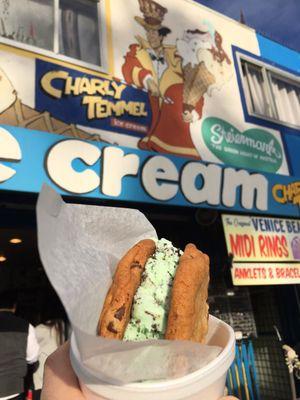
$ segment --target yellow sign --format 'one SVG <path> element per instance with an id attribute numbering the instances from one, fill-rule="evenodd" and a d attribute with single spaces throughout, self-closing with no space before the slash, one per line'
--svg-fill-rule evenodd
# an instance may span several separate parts
<path id="1" fill-rule="evenodd" d="M 222 217 L 228 253 L 232 253 L 234 262 L 241 261 L 259 261 L 263 262 L 276 261 L 295 261 L 300 260 L 300 220 L 272 218 L 250 216 L 230 215 L 224 214 Z"/>
<path id="2" fill-rule="evenodd" d="M 300 284 L 300 263 L 284 263 L 280 264 L 268 263 L 259 264 L 255 263 L 234 263 L 231 271 L 232 275 L 233 284 L 237 286 L 250 285 L 257 285 Z"/>
<path id="3" fill-rule="evenodd" d="M 278 203 L 282 204 L 291 203 L 295 205 L 300 205 L 300 183 L 298 180 L 297 182 L 293 182 L 287 185 L 279 184 L 274 185 L 272 189 L 272 193 L 273 197 Z"/>
<path id="4" fill-rule="evenodd" d="M 77 77 L 73 77 L 66 71 L 58 71 L 54 70 L 46 73 L 41 80 L 41 87 L 45 92 L 56 99 L 60 99 L 64 96 L 82 96 L 82 104 L 87 106 L 87 119 L 89 120 L 106 118 L 112 116 L 120 116 L 127 114 L 137 117 L 147 117 L 146 105 L 144 102 L 134 101 L 128 101 L 122 100 L 122 93 L 127 86 L 121 82 L 111 81 L 106 79 L 90 78 L 83 76 Z M 63 88 L 57 88 L 58 81 Z M 114 102 L 107 99 L 105 97 L 113 98 Z"/>

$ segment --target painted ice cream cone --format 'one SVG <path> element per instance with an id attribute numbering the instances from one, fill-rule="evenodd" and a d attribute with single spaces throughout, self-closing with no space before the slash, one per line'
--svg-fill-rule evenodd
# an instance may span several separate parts
<path id="1" fill-rule="evenodd" d="M 177 40 L 177 50 L 182 59 L 183 76 L 184 84 L 184 103 L 190 108 L 194 107 L 197 102 L 206 92 L 209 96 L 214 88 L 220 89 L 224 83 L 229 80 L 232 74 L 231 62 L 227 54 L 223 49 L 222 44 L 222 36 L 217 32 L 207 23 L 201 23 L 197 29 L 193 30 L 186 30 L 182 38 Z"/>
<path id="2" fill-rule="evenodd" d="M 198 29 L 193 31 L 189 30 L 184 33 L 183 38 L 177 40 L 177 50 L 182 59 L 183 79 L 184 83 L 183 94 L 183 102 L 186 108 L 192 109 L 203 95 L 207 92 L 208 88 L 215 83 L 215 77 L 208 68 L 203 58 L 204 54 L 210 54 L 210 49 L 212 46 L 212 38 L 207 26 L 201 25 L 201 30 Z"/>
<path id="3" fill-rule="evenodd" d="M 16 92 L 12 84 L 2 69 L 0 67 L 0 114 L 10 107 L 16 100 L 17 97 Z"/>
<path id="4" fill-rule="evenodd" d="M 215 79 L 213 75 L 208 70 L 203 62 L 195 66 L 192 66 L 191 63 L 187 64 L 183 69 L 184 88 L 183 91 L 183 100 L 184 104 L 195 107 L 200 98 L 206 93 L 210 85 L 215 84 Z"/>

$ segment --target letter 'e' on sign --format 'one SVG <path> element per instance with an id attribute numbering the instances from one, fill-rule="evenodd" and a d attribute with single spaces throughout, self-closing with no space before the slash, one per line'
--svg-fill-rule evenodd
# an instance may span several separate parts
<path id="1" fill-rule="evenodd" d="M 206 165 L 194 162 L 190 162 L 184 166 L 182 171 L 181 184 L 182 191 L 187 200 L 194 204 L 206 202 L 211 205 L 218 205 L 220 201 L 220 190 L 222 178 L 222 168 L 216 164 Z M 199 185 L 196 183 L 197 179 L 201 179 L 201 184 Z"/>
<path id="2" fill-rule="evenodd" d="M 169 159 L 165 157 L 161 156 L 154 156 L 147 160 L 143 167 L 142 174 L 142 183 L 145 189 L 150 196 L 154 199 L 164 201 L 169 200 L 176 196 L 178 189 L 178 184 L 179 174 L 176 167 L 173 162 Z"/>

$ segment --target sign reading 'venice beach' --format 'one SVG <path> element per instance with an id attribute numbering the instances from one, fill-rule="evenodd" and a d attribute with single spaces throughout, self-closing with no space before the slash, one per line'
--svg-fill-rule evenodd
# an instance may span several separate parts
<path id="1" fill-rule="evenodd" d="M 254 261 L 266 262 L 275 261 L 300 261 L 300 220 L 271 218 L 250 216 L 232 215 L 225 214 L 222 216 L 228 252 L 233 254 L 234 260 L 247 262 Z"/>
<path id="2" fill-rule="evenodd" d="M 284 284 L 293 283 L 300 283 L 300 219 L 294 219 L 270 218 L 265 217 L 233 215 L 223 214 L 222 217 L 228 253 L 232 254 L 233 259 L 232 274 L 234 285 Z"/>
<path id="3" fill-rule="evenodd" d="M 295 197 L 289 202 L 283 203 L 282 196 L 286 195 L 283 188 L 296 183 L 291 177 L 256 172 L 209 163 L 205 163 L 185 158 L 148 152 L 100 143 L 62 137 L 61 136 L 11 127 L 0 127 L 0 189 L 31 192 L 38 192 L 44 182 L 52 185 L 63 194 L 81 196 L 92 198 L 154 203 L 185 206 L 214 208 L 222 210 L 233 210 L 245 213 L 251 212 L 295 216 L 299 216 L 299 198 Z"/>

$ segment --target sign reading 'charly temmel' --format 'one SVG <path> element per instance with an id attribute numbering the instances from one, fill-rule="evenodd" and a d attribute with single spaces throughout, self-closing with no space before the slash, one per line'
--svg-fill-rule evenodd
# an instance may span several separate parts
<path id="1" fill-rule="evenodd" d="M 275 173 L 281 167 L 283 160 L 283 153 L 281 145 L 275 136 L 265 130 L 258 128 L 249 129 L 242 132 L 226 121 L 219 118 L 210 117 L 205 119 L 202 125 L 202 132 L 204 141 L 209 149 L 218 159 L 226 164 L 233 165 L 240 167 L 252 168 Z"/>
<path id="2" fill-rule="evenodd" d="M 83 73 L 79 71 L 50 63 L 42 60 L 36 60 L 36 77 L 35 98 L 36 110 L 40 112 L 47 110 L 52 116 L 61 120 L 67 123 L 74 123 L 83 126 L 91 126 L 112 131 L 122 131 L 126 132 L 135 131 L 136 136 L 146 132 L 150 119 L 147 94 L 145 92 L 119 81 Z"/>
<path id="3" fill-rule="evenodd" d="M 299 207 L 291 203 L 281 204 L 272 195 L 272 188 L 279 184 L 288 185 L 292 181 L 291 177 L 260 173 L 209 163 L 205 163 L 174 156 L 160 154 L 110 145 L 103 143 L 64 138 L 58 135 L 12 127 L 0 127 L 0 189 L 33 192 L 39 192 L 44 181 L 53 186 L 63 194 L 76 195 L 93 198 L 199 207 L 214 208 L 222 210 L 233 210 L 241 212 L 270 213 L 284 215 L 299 215 Z M 35 149 L 34 158 L 31 149 Z"/>

